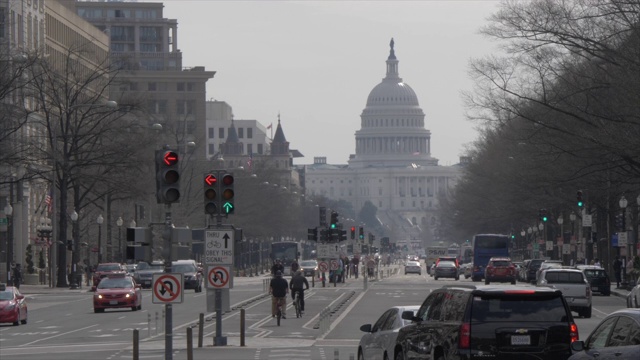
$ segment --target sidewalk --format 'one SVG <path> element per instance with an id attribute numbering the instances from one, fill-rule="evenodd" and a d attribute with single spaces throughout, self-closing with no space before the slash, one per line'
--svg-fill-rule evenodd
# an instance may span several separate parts
<path id="1" fill-rule="evenodd" d="M 622 298 L 625 299 L 626 299 L 630 292 L 631 291 L 621 288 L 617 288 L 616 289 L 615 284 L 611 286 L 611 294 Z"/>

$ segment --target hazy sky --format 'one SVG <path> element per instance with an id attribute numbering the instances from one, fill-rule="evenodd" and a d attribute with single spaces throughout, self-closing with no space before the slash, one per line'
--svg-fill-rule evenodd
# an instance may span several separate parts
<path id="1" fill-rule="evenodd" d="M 431 155 L 439 159 L 442 166 L 457 163 L 465 145 L 476 138 L 474 124 L 466 121 L 460 92 L 473 87 L 468 75 L 469 59 L 489 55 L 496 45 L 478 34 L 478 29 L 486 23 L 486 18 L 496 10 L 498 1 L 263 1 L 165 0 L 164 18 L 178 19 L 178 47 L 183 53 L 183 66 L 203 66 L 218 73 L 207 84 L 207 98 L 226 102 L 231 105 L 236 119 L 255 119 L 267 126 L 271 123 L 276 126 L 279 112 L 286 137 L 292 149 L 298 149 L 306 157 L 295 160 L 296 164 L 312 163 L 314 156 L 326 156 L 329 163 L 344 164 L 355 151 L 355 131 L 360 129 L 360 117 L 369 93 L 385 76 L 390 38 L 394 38 L 400 76 L 416 92 L 420 105 L 425 113 L 425 127 L 432 132 Z"/>

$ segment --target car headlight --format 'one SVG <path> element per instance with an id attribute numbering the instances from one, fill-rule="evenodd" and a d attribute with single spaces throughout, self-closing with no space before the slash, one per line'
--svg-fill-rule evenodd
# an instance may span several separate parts
<path id="1" fill-rule="evenodd" d="M 135 295 L 135 293 L 128 293 L 124 296 L 127 298 L 134 297 Z"/>
<path id="2" fill-rule="evenodd" d="M 10 302 L 8 306 L 5 307 L 6 312 L 7 311 L 10 311 L 14 309 L 16 305 L 15 303 L 11 302 Z"/>
<path id="3" fill-rule="evenodd" d="M 103 295 L 99 294 L 94 295 L 99 299 L 102 299 L 103 297 Z"/>

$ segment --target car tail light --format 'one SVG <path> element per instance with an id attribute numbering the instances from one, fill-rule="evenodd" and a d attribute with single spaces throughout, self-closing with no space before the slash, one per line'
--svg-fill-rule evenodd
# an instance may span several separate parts
<path id="1" fill-rule="evenodd" d="M 459 332 L 459 346 L 458 344 L 459 349 L 469 349 L 470 345 L 470 323 L 464 323 L 460 325 Z"/>
<path id="2" fill-rule="evenodd" d="M 579 336 L 578 329 L 577 325 L 575 323 L 571 323 L 570 326 L 570 332 L 571 342 L 574 342 L 579 340 Z"/>

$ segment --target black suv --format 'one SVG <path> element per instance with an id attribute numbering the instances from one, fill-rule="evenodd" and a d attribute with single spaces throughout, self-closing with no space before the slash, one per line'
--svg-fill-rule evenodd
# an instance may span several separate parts
<path id="1" fill-rule="evenodd" d="M 525 281 L 533 283 L 537 282 L 536 281 L 536 276 L 537 272 L 540 268 L 541 264 L 546 260 L 542 259 L 531 259 L 528 264 L 527 267 L 525 274 L 526 272 L 526 277 Z"/>
<path id="2" fill-rule="evenodd" d="M 591 287 L 592 292 L 598 292 L 605 296 L 610 296 L 611 292 L 611 285 L 609 277 L 605 269 L 595 266 L 579 266 L 578 268 L 584 273 Z"/>
<path id="3" fill-rule="evenodd" d="M 399 330 L 394 351 L 394 360 L 427 359 L 446 360 L 461 359 L 492 359 L 496 360 L 521 358 L 526 359 L 543 359 L 547 360 L 566 359 L 571 355 L 571 343 L 578 340 L 578 330 L 566 301 L 559 290 L 548 288 L 534 288 L 522 286 L 478 286 L 452 285 L 438 289 L 429 294 L 414 317 L 414 312 L 403 312 L 402 318 L 413 322 Z"/>

